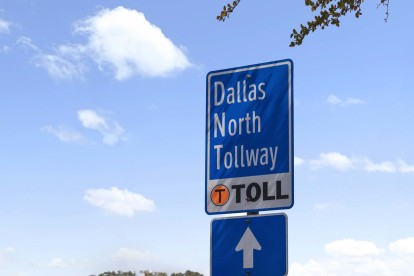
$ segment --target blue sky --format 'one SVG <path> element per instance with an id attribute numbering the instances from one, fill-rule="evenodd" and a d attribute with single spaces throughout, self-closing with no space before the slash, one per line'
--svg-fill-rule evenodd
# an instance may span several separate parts
<path id="1" fill-rule="evenodd" d="M 88 275 L 109 270 L 143 270 L 177 272 L 189 269 L 209 274 L 210 222 L 215 216 L 205 215 L 204 208 L 205 78 L 209 71 L 290 58 L 294 61 L 295 141 L 295 206 L 286 212 L 289 219 L 289 275 L 409 275 L 414 269 L 414 223 L 411 218 L 414 210 L 414 148 L 412 68 L 414 31 L 409 20 L 414 4 L 410 1 L 391 1 L 389 23 L 384 23 L 385 10 L 374 1 L 365 1 L 362 18 L 355 20 L 351 16 L 344 19 L 340 28 L 330 28 L 313 33 L 300 47 L 288 48 L 290 31 L 313 17 L 302 1 L 242 1 L 235 14 L 223 24 L 214 19 L 226 1 L 72 1 L 0 0 L 0 124 L 2 132 L 0 147 L 0 275 Z"/>

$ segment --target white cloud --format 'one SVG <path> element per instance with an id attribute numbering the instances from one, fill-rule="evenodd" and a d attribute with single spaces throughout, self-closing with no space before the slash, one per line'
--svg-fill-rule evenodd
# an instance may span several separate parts
<path id="1" fill-rule="evenodd" d="M 155 205 L 153 201 L 144 197 L 145 196 L 135 193 L 131 192 L 125 189 L 123 190 L 116 188 L 118 187 L 113 187 L 110 189 L 90 189 L 85 192 L 84 199 L 91 204 L 95 206 L 103 209 L 107 212 L 125 216 L 133 217 L 136 212 L 149 212 L 155 210 Z"/>
<path id="2" fill-rule="evenodd" d="M 391 267 L 395 265 L 371 258 L 352 258 L 351 260 L 348 258 L 328 258 L 330 259 L 318 260 L 312 260 L 304 264 L 294 262 L 291 266 L 289 273 L 289 276 L 365 276 L 388 276 L 395 275 L 405 276 L 410 274 L 391 274 L 391 272 L 387 265 Z"/>
<path id="3" fill-rule="evenodd" d="M 414 166 L 410 165 L 405 162 L 401 160 L 397 161 L 398 162 L 385 161 L 378 163 L 373 162 L 369 158 L 353 157 L 349 157 L 340 153 L 336 152 L 328 152 L 326 153 L 321 153 L 318 159 L 313 159 L 308 162 L 312 169 L 319 169 L 325 167 L 330 167 L 339 171 L 360 170 L 368 172 L 372 172 L 395 173 L 399 172 L 402 173 L 414 173 Z M 307 163 L 304 159 L 302 163 Z"/>
<path id="4" fill-rule="evenodd" d="M 405 162 L 401 160 L 400 159 L 397 163 L 398 169 L 401 173 L 414 173 L 414 165 L 409 165 Z"/>
<path id="5" fill-rule="evenodd" d="M 339 105 L 344 106 L 353 105 L 362 104 L 365 102 L 358 98 L 356 98 L 350 97 L 346 99 L 342 99 L 335 95 L 332 94 L 328 96 L 326 100 L 327 103 L 333 105 Z"/>
<path id="6" fill-rule="evenodd" d="M 82 110 L 78 111 L 78 117 L 84 127 L 87 128 L 94 129 L 107 128 L 106 120 L 101 116 L 97 114 L 97 112 L 87 109 L 89 110 Z"/>
<path id="7" fill-rule="evenodd" d="M 411 254 L 414 256 L 414 237 L 410 237 L 412 238 L 402 239 L 398 240 L 389 244 L 389 249 L 392 253 L 400 256 L 404 255 Z"/>
<path id="8" fill-rule="evenodd" d="M 90 61 L 97 64 L 100 70 L 112 72 L 117 80 L 123 80 L 134 76 L 151 77 L 161 77 L 168 76 L 192 66 L 182 49 L 165 36 L 161 29 L 147 20 L 142 12 L 132 9 L 128 9 L 121 6 L 112 9 L 102 9 L 94 15 L 78 21 L 74 25 L 74 33 L 85 36 L 87 40 L 84 44 L 72 44 L 68 43 L 57 46 L 52 53 L 45 53 L 27 37 L 18 38 L 18 44 L 35 52 L 34 63 L 37 67 L 45 69 L 52 78 L 68 80 L 84 78 L 85 73 L 89 71 Z"/>
<path id="9" fill-rule="evenodd" d="M 55 50 L 55 53 L 51 54 L 45 54 L 38 46 L 34 44 L 31 38 L 22 36 L 24 37 L 18 37 L 17 44 L 26 49 L 33 51 L 35 54 L 33 58 L 33 62 L 35 65 L 37 67 L 45 69 L 52 78 L 58 79 L 69 80 L 77 78 L 82 80 L 84 73 L 89 70 L 86 65 L 82 60 L 76 59 L 76 56 L 72 54 L 68 57 L 69 53 L 68 46 L 66 47 L 62 46 Z"/>
<path id="10" fill-rule="evenodd" d="M 342 240 L 338 240 L 325 245 L 325 250 L 328 255 L 335 256 L 355 256 L 359 257 L 372 255 L 376 255 L 380 254 L 383 250 L 379 249 L 373 242 L 363 241 L 359 241 L 352 239 L 344 239 Z"/>
<path id="11" fill-rule="evenodd" d="M 296 156 L 294 156 L 294 165 L 295 167 L 299 167 L 304 164 L 305 161 L 303 159 Z"/>
<path id="12" fill-rule="evenodd" d="M 55 257 L 57 258 L 53 258 L 44 266 L 51 268 L 66 268 L 74 266 L 77 263 L 73 260 L 65 260 L 61 258 Z"/>
<path id="13" fill-rule="evenodd" d="M 95 111 L 90 109 L 86 109 L 77 111 L 77 116 L 82 126 L 86 129 L 97 131 L 102 137 L 102 142 L 107 145 L 111 146 L 116 144 L 123 139 L 123 136 L 125 131 L 120 125 L 117 121 L 110 117 L 108 112 L 99 111 Z M 49 133 L 53 135 L 63 142 L 68 143 L 79 143 L 79 144 L 88 142 L 88 139 L 80 132 L 65 126 L 61 125 L 57 127 L 49 126 L 45 126 L 40 129 L 43 131 Z"/>
<path id="14" fill-rule="evenodd" d="M 345 105 L 352 105 L 361 104 L 365 103 L 365 102 L 358 98 L 354 98 L 350 97 L 351 98 L 347 98 L 345 101 Z"/>
<path id="15" fill-rule="evenodd" d="M 0 19 L 0 33 L 6 34 L 10 33 L 11 22 L 5 21 L 7 20 Z"/>
<path id="16" fill-rule="evenodd" d="M 335 95 L 329 95 L 327 99 L 327 101 L 328 103 L 333 105 L 337 105 L 342 103 L 342 100 L 338 97 Z"/>
<path id="17" fill-rule="evenodd" d="M 54 127 L 52 126 L 43 126 L 41 130 L 43 131 L 51 134 L 58 138 L 61 141 L 67 143 L 84 143 L 86 142 L 86 138 L 80 133 L 67 127 L 63 126 Z"/>
<path id="18" fill-rule="evenodd" d="M 77 33 L 88 35 L 88 42 L 85 46 L 92 59 L 102 68 L 107 66 L 114 71 L 116 79 L 121 80 L 137 75 L 148 77 L 152 77 L 165 76 L 177 71 L 183 70 L 191 65 L 187 58 L 181 49 L 174 44 L 170 39 L 165 36 L 161 29 L 147 20 L 143 13 L 120 6 L 113 9 L 103 9 L 95 15 L 77 22 L 74 27 Z"/>
<path id="19" fill-rule="evenodd" d="M 350 239 L 335 241 L 330 243 L 325 246 L 326 255 L 318 259 L 312 259 L 304 263 L 293 262 L 290 267 L 289 276 L 334 276 L 338 275 L 345 276 L 395 276 L 399 275 L 402 276 L 411 275 L 414 270 L 414 259 L 412 241 L 414 238 L 409 238 L 390 243 L 389 250 L 385 250 L 378 248 L 372 241 L 358 241 Z"/>
<path id="20" fill-rule="evenodd" d="M 380 163 L 374 163 L 370 160 L 368 159 L 364 159 L 363 163 L 365 163 L 364 165 L 364 169 L 369 172 L 380 172 L 395 173 L 397 170 L 396 165 L 393 163 L 389 161 L 387 161 Z"/>
<path id="21" fill-rule="evenodd" d="M 36 53 L 40 53 L 41 51 L 33 42 L 30 37 L 22 36 L 17 39 L 17 44 L 23 47 L 23 48 L 35 51 Z"/>
<path id="22" fill-rule="evenodd" d="M 116 251 L 114 257 L 120 260 L 121 260 L 129 262 L 140 262 L 145 261 L 143 262 L 148 262 L 153 260 L 153 258 L 149 252 L 147 251 L 141 251 L 133 249 L 122 247 Z"/>
<path id="23" fill-rule="evenodd" d="M 404 161 L 400 160 L 396 162 L 386 161 L 378 163 L 374 163 L 374 162 L 366 158 L 363 158 L 359 159 L 355 159 L 354 162 L 358 164 L 359 164 L 360 168 L 368 172 L 374 172 L 395 173 L 399 172 L 402 173 L 414 173 L 414 166 L 408 164 Z"/>
<path id="24" fill-rule="evenodd" d="M 41 54 L 36 56 L 34 60 L 37 67 L 44 68 L 48 72 L 50 76 L 54 78 L 59 79 L 69 80 L 77 78 L 78 79 L 82 79 L 84 74 L 88 70 L 86 66 L 80 62 L 76 63 L 68 59 L 61 55 L 57 54 Z"/>
<path id="25" fill-rule="evenodd" d="M 78 110 L 78 118 L 84 128 L 94 130 L 99 132 L 103 137 L 102 142 L 107 145 L 114 145 L 120 141 L 125 131 L 124 130 L 117 121 L 105 115 L 101 112 L 88 109 L 83 110 Z"/>
<path id="26" fill-rule="evenodd" d="M 345 171 L 353 168 L 354 166 L 352 161 L 346 156 L 336 152 L 330 152 L 328 153 L 322 153 L 319 155 L 319 159 L 313 160 L 310 161 L 310 163 L 311 167 L 316 169 L 322 167 L 331 167 L 338 170 L 343 171 Z"/>

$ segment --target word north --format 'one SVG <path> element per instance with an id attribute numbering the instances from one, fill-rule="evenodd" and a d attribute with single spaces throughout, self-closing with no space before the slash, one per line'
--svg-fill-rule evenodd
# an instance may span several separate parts
<path id="1" fill-rule="evenodd" d="M 221 170 L 222 166 L 227 169 L 234 168 L 254 167 L 261 166 L 268 166 L 270 171 L 274 170 L 276 166 L 277 155 L 278 147 L 269 147 L 250 149 L 245 149 L 245 145 L 234 146 L 232 150 L 228 151 L 223 151 L 223 144 L 213 145 L 216 152 L 216 169 Z"/>
<path id="2" fill-rule="evenodd" d="M 238 120 L 234 119 L 226 120 L 226 112 L 221 113 L 221 118 L 218 114 L 214 114 L 214 138 L 218 137 L 218 132 L 222 137 L 226 137 L 226 133 L 232 136 L 237 135 L 235 134 L 241 135 L 245 133 L 248 134 L 261 133 L 261 118 L 258 114 L 257 116 L 255 111 L 253 111 L 251 116 L 248 112 L 244 117 L 238 118 Z"/>

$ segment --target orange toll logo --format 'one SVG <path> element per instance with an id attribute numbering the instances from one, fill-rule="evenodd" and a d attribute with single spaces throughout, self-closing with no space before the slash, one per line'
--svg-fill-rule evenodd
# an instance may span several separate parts
<path id="1" fill-rule="evenodd" d="M 230 195 L 229 189 L 226 186 L 222 185 L 218 185 L 214 187 L 211 192 L 211 200 L 216 206 L 220 206 L 224 205 L 228 202 Z"/>

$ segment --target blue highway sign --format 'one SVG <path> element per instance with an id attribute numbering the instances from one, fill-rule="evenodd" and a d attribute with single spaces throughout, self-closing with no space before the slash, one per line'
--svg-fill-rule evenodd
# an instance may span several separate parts
<path id="1" fill-rule="evenodd" d="M 206 153 L 206 214 L 213 214 L 283 209 L 292 208 L 294 201 L 293 182 L 293 63 L 290 59 L 209 72 L 207 76 Z"/>
<path id="2" fill-rule="evenodd" d="M 283 214 L 272 214 L 270 215 L 262 215 L 226 218 L 214 219 L 211 224 L 211 276 L 247 275 L 258 276 L 282 276 L 287 275 L 288 269 L 287 215 Z"/>

